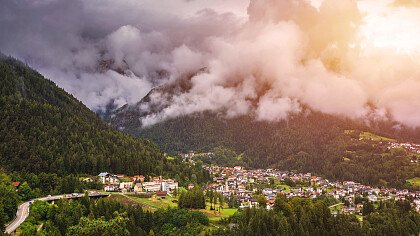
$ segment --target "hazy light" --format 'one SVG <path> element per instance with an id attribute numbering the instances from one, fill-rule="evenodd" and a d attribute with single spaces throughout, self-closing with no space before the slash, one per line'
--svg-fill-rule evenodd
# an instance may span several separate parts
<path id="1" fill-rule="evenodd" d="M 363 21 L 364 22 L 360 28 L 360 33 L 361 47 L 366 50 L 372 49 L 385 49 L 391 52 L 410 54 L 420 52 L 420 29 L 418 26 L 418 22 L 420 22 L 420 18 L 419 11 L 416 9 L 387 7 L 379 11 L 378 8 L 371 10 L 367 9 L 366 15 Z"/>

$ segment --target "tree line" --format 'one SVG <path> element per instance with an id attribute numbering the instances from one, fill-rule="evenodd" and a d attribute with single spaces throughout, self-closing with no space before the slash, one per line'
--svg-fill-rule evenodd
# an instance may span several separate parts
<path id="1" fill-rule="evenodd" d="M 0 55 L 0 124 L 0 159 L 1 167 L 10 172 L 17 171 L 24 173 L 55 173 L 60 176 L 86 174 L 96 175 L 101 172 L 122 173 L 128 175 L 162 176 L 175 178 L 182 182 L 202 182 L 209 178 L 208 174 L 199 167 L 183 163 L 179 160 L 167 159 L 155 144 L 148 140 L 136 138 L 120 132 L 107 124 L 75 98 L 35 71 L 15 59 Z"/>
<path id="2" fill-rule="evenodd" d="M 170 209 L 160 209 L 154 212 L 146 211 L 142 209 L 139 205 L 126 205 L 110 198 L 95 200 L 91 200 L 86 196 L 80 200 L 59 200 L 56 205 L 41 201 L 35 201 L 31 206 L 30 215 L 26 221 L 20 227 L 23 236 L 28 235 L 45 235 L 52 236 L 77 235 L 90 236 L 101 235 L 108 236 L 120 235 L 124 236 L 135 235 L 198 235 L 209 224 L 209 220 L 203 213 L 176 208 Z M 37 228 L 42 223 L 44 223 L 40 231 L 37 234 Z"/>
<path id="3" fill-rule="evenodd" d="M 382 235 L 418 235 L 420 231 L 420 215 L 411 208 L 410 204 L 404 201 L 393 202 L 393 201 L 382 203 L 380 207 L 369 212 L 366 212 L 362 222 L 354 215 L 339 214 L 335 216 L 332 214 L 326 203 L 322 200 L 313 200 L 300 198 L 296 198 L 287 199 L 283 196 L 278 196 L 276 200 L 275 204 L 272 210 L 267 210 L 263 208 L 256 208 L 240 210 L 228 219 L 223 222 L 224 226 L 217 230 L 213 235 L 294 235 L 298 236 L 305 235 Z"/>
<path id="4" fill-rule="evenodd" d="M 164 151 L 176 153 L 193 150 L 199 152 L 214 152 L 215 155 L 197 157 L 204 162 L 221 165 L 233 166 L 238 164 L 252 168 L 277 168 L 283 170 L 296 170 L 300 172 L 310 172 L 334 180 L 352 180 L 371 185 L 403 188 L 407 180 L 417 176 L 420 171 L 420 164 L 410 162 L 414 155 L 407 152 L 397 152 L 387 149 L 386 143 L 364 140 L 359 140 L 359 136 L 354 137 L 346 134 L 345 130 L 355 130 L 354 134 L 358 134 L 358 130 L 374 132 L 378 130 L 399 137 L 399 133 L 392 133 L 390 128 L 384 124 L 377 129 L 367 126 L 362 122 L 312 111 L 302 114 L 291 115 L 287 120 L 276 122 L 257 122 L 252 115 L 226 119 L 220 117 L 216 114 L 208 112 L 175 118 L 149 127 L 136 127 L 125 131 L 138 136 L 150 139 L 157 143 Z"/>

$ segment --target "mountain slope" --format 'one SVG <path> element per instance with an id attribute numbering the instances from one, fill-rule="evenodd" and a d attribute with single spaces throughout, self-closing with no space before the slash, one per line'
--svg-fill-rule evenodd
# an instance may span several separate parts
<path id="1" fill-rule="evenodd" d="M 394 122 L 371 123 L 368 127 L 364 121 L 358 121 L 308 110 L 299 114 L 289 116 L 287 120 L 276 122 L 264 122 L 256 121 L 252 115 L 227 119 L 217 113 L 208 112 L 200 113 L 169 119 L 151 126 L 142 127 L 141 118 L 159 111 L 163 107 L 153 106 L 153 93 L 163 93 L 167 96 L 171 96 L 171 88 L 166 87 L 153 90 L 141 101 L 137 104 L 123 107 L 116 112 L 111 120 L 111 124 L 128 133 L 141 137 L 150 139 L 159 145 L 165 152 L 211 151 L 217 147 L 223 146 L 244 154 L 244 158 L 249 166 L 257 168 L 275 168 L 297 170 L 303 172 L 311 172 L 322 175 L 331 179 L 354 180 L 368 184 L 401 187 L 407 184 L 406 180 L 420 175 L 420 164 L 412 161 L 418 159 L 417 155 L 403 150 L 399 152 L 387 149 L 389 143 L 366 139 L 361 131 L 366 131 L 390 137 L 398 137 L 402 140 L 416 139 L 417 132 L 403 127 L 398 130 L 393 129 Z M 145 110 L 141 107 L 150 108 Z M 355 132 L 346 132 L 350 130 Z"/>
<path id="2" fill-rule="evenodd" d="M 1 55 L 0 62 L 0 160 L 1 167 L 11 171 L 74 173 L 90 173 L 95 174 L 101 171 L 109 171 L 128 174 L 161 174 L 165 171 L 166 161 L 158 148 L 148 140 L 137 139 L 121 133 L 110 127 L 80 102 L 50 81 L 43 78 L 40 74 L 17 61 Z"/>

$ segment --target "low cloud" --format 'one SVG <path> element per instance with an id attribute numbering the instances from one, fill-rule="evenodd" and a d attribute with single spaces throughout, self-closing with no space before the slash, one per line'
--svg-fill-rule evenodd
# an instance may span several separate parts
<path id="1" fill-rule="evenodd" d="M 153 88 L 173 86 L 173 90 L 157 89 L 150 95 L 150 101 L 137 109 L 147 110 L 151 107 L 159 107 L 158 111 L 142 118 L 143 125 L 150 125 L 172 117 L 206 111 L 214 111 L 228 118 L 248 114 L 254 115 L 257 120 L 274 121 L 285 119 L 291 114 L 302 112 L 306 107 L 321 112 L 353 118 L 393 119 L 408 126 L 420 126 L 420 68 L 420 49 L 414 40 L 418 33 L 405 27 L 420 23 L 419 10 L 413 1 L 355 1 L 328 0 L 316 1 L 236 0 L 225 3 L 221 0 L 207 1 L 203 0 L 123 1 L 76 0 L 71 2 L 61 0 L 39 1 L 3 1 L 0 11 L 0 50 L 24 60 L 80 99 L 93 110 L 103 110 L 111 101 L 117 108 L 127 103 L 133 106 Z M 395 37 L 388 42 L 389 35 Z"/>

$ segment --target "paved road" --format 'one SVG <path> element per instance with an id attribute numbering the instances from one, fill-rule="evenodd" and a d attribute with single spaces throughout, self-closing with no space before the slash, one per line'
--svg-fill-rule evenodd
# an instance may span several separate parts
<path id="1" fill-rule="evenodd" d="M 6 227 L 6 233 L 10 234 L 16 230 L 25 220 L 28 217 L 29 213 L 29 202 L 25 202 L 18 207 L 17 214 L 15 220 Z"/>
<path id="2" fill-rule="evenodd" d="M 71 194 L 67 194 L 65 195 L 58 195 L 45 197 L 34 199 L 30 201 L 24 203 L 19 206 L 17 211 L 16 218 L 8 225 L 7 226 L 5 232 L 9 234 L 13 233 L 26 219 L 29 215 L 29 206 L 32 202 L 36 200 L 45 201 L 53 201 L 63 199 L 69 199 L 80 198 L 84 196 L 84 194 L 77 194 L 79 195 Z M 98 197 L 107 196 L 110 194 L 106 194 L 95 192 L 91 192 L 90 194 L 89 192 L 89 197 Z"/>

